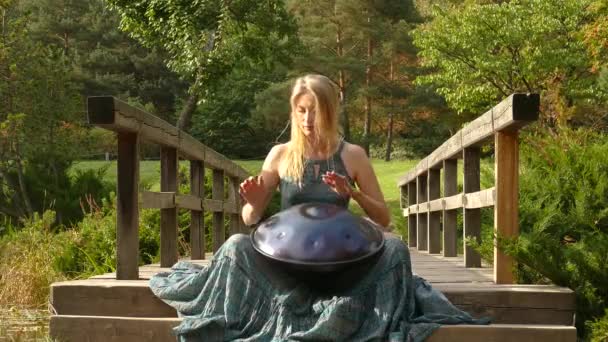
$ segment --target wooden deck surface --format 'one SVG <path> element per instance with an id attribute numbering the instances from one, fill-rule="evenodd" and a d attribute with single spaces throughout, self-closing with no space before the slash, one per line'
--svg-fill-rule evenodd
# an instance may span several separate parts
<path id="1" fill-rule="evenodd" d="M 464 257 L 460 255 L 456 257 L 444 257 L 438 254 L 429 254 L 423 251 L 419 251 L 414 248 L 410 248 L 410 253 L 412 264 L 413 272 L 431 283 L 493 283 L 493 269 L 491 266 L 482 264 L 482 268 L 465 268 L 464 263 Z"/>
<path id="2" fill-rule="evenodd" d="M 410 248 L 410 253 L 412 262 L 413 272 L 432 283 L 484 283 L 489 284 L 493 283 L 493 269 L 487 265 L 481 268 L 464 268 L 464 256 L 452 257 L 445 257 L 434 254 L 432 255 L 425 252 L 421 252 L 414 248 Z M 169 268 L 160 268 L 159 264 L 139 266 L 139 275 L 140 279 L 148 279 L 153 275 L 162 271 L 169 271 Z M 205 260 L 194 260 L 193 263 L 204 265 L 208 264 L 213 255 L 207 252 Z M 105 273 L 107 274 L 91 277 L 95 279 L 115 279 L 115 273 Z"/>

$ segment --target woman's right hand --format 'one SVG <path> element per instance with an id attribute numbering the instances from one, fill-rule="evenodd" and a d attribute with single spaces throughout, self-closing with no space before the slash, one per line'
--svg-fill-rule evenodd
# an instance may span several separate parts
<path id="1" fill-rule="evenodd" d="M 260 208 L 265 205 L 266 191 L 263 179 L 260 175 L 255 177 L 250 177 L 241 183 L 239 187 L 239 193 L 242 199 L 247 203 L 248 203 L 255 208 Z"/>

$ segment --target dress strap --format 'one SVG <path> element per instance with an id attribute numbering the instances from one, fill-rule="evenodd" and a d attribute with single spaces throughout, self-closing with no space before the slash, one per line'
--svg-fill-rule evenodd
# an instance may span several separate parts
<path id="1" fill-rule="evenodd" d="M 343 149 L 345 142 L 343 138 L 341 138 L 340 141 L 338 148 L 334 154 L 334 156 L 338 156 L 339 157 Z"/>

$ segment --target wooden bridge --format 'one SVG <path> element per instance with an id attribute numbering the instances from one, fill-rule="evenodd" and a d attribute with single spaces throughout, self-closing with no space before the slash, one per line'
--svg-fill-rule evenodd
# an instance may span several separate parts
<path id="1" fill-rule="evenodd" d="M 51 304 L 54 311 L 50 324 L 51 337 L 61 341 L 175 341 L 170 329 L 180 323 L 175 310 L 154 296 L 148 287 L 148 279 L 157 272 L 166 270 L 178 260 L 177 243 L 177 213 L 179 208 L 191 210 L 190 239 L 193 263 L 207 264 L 213 255 L 205 251 L 205 231 L 202 220 L 205 211 L 212 212 L 212 229 L 213 251 L 217 250 L 229 235 L 246 231 L 239 214 L 238 183 L 249 175 L 244 169 L 166 122 L 111 97 L 94 97 L 89 99 L 89 123 L 114 131 L 118 135 L 117 192 L 117 259 L 116 272 L 81 280 L 56 283 L 51 286 Z M 399 180 L 403 213 L 408 221 L 409 244 L 414 272 L 428 280 L 457 306 L 477 317 L 492 316 L 493 324 L 486 326 L 442 326 L 427 341 L 576 341 L 574 294 L 571 290 L 549 285 L 513 285 L 512 261 L 495 247 L 494 265 L 485 265 L 475 251 L 465 246 L 463 255 L 457 255 L 457 210 L 463 210 L 465 236 L 480 239 L 480 208 L 494 206 L 495 231 L 502 236 L 516 236 L 518 232 L 518 129 L 538 118 L 539 99 L 537 95 L 514 94 L 462 129 Z M 138 230 L 139 208 L 156 208 L 161 210 L 161 264 L 138 266 Z M 139 192 L 139 145 L 143 139 L 161 146 L 161 192 Z M 480 146 L 495 141 L 495 186 L 489 189 L 480 189 Z M 178 189 L 178 158 L 190 160 L 190 194 L 179 194 Z M 212 169 L 212 194 L 204 194 L 205 169 Z M 463 192 L 458 194 L 458 159 L 463 159 Z M 225 231 L 227 215 L 229 230 Z"/>

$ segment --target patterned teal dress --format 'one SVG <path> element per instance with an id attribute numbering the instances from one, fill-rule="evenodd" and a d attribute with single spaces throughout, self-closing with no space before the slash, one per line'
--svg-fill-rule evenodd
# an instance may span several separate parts
<path id="1" fill-rule="evenodd" d="M 443 294 L 435 290 L 423 279 L 412 274 L 410 256 L 406 245 L 398 239 L 388 239 L 381 256 L 362 278 L 351 287 L 331 295 L 319 292 L 270 264 L 254 250 L 248 236 L 237 234 L 228 239 L 218 251 L 210 265 L 203 267 L 182 261 L 175 264 L 170 272 L 157 274 L 150 281 L 150 286 L 155 295 L 176 309 L 183 322 L 174 330 L 181 341 L 422 341 L 442 324 L 486 324 L 488 319 L 476 320 L 450 303 Z M 321 181 L 321 175 L 328 170 L 347 175 L 340 155 L 341 145 L 338 152 L 327 160 L 311 160 L 306 162 L 303 180 L 301 186 L 282 178 L 280 184 L 283 208 L 303 202 L 318 201 L 348 206 L 348 199 L 341 198 Z"/>

